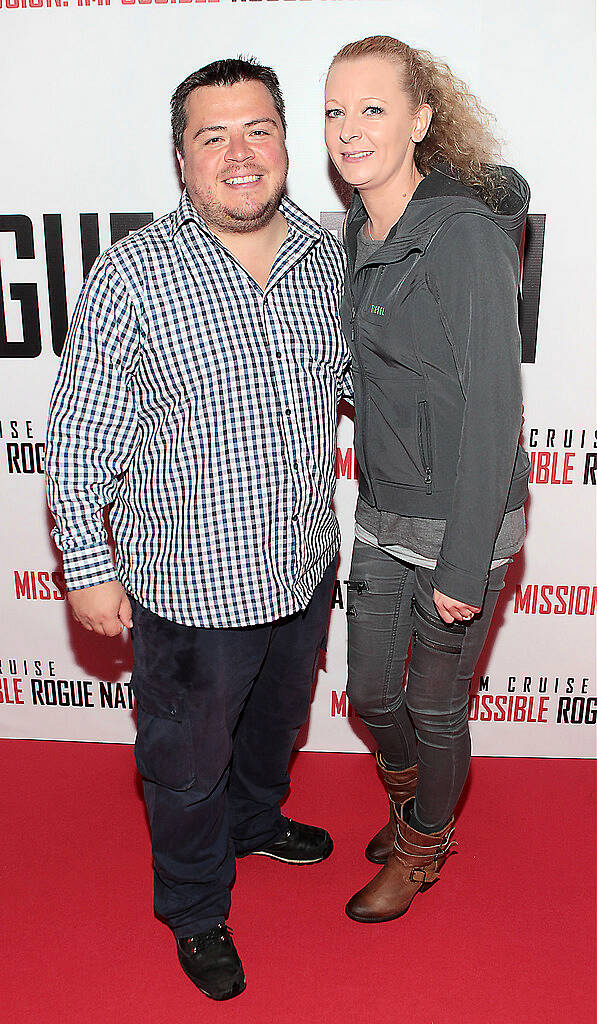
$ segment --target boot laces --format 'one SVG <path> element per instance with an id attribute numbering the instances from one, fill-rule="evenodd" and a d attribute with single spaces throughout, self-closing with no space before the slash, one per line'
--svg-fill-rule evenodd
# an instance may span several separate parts
<path id="1" fill-rule="evenodd" d="M 224 924 L 219 924 L 207 931 L 184 939 L 183 941 L 187 947 L 187 952 L 193 955 L 203 951 L 209 946 L 217 942 L 225 942 L 228 936 L 232 938 L 233 930 Z"/>

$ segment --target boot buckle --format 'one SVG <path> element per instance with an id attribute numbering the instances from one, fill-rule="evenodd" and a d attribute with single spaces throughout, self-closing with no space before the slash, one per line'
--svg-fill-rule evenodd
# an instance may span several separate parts
<path id="1" fill-rule="evenodd" d="M 412 882 L 419 883 L 425 883 L 427 877 L 427 873 L 424 868 L 420 868 L 412 867 L 410 874 L 410 878 Z"/>

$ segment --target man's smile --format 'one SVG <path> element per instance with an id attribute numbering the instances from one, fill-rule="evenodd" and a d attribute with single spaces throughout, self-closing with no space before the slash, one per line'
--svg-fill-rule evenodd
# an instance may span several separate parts
<path id="1" fill-rule="evenodd" d="M 254 175 L 235 176 L 223 179 L 225 184 L 232 186 L 245 186 L 255 184 L 261 180 L 262 175 Z"/>

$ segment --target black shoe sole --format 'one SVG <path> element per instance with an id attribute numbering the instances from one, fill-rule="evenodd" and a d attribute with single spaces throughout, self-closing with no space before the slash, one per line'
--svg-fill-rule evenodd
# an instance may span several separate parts
<path id="1" fill-rule="evenodd" d="M 397 919 L 405 914 L 411 905 L 410 903 L 407 908 L 399 913 L 386 917 L 380 917 L 373 919 L 364 917 L 360 917 L 355 914 L 351 913 L 345 908 L 346 916 L 357 923 L 370 924 L 376 924 L 388 922 Z"/>
<path id="2" fill-rule="evenodd" d="M 291 858 L 283 854 L 270 851 L 266 849 L 262 850 L 249 851 L 237 854 L 237 859 L 241 859 L 248 856 L 265 856 L 283 863 L 299 866 L 304 865 L 310 865 L 322 862 L 330 856 L 333 851 L 333 842 L 330 838 L 330 846 L 321 854 L 314 858 L 308 859 L 300 858 L 302 859 Z"/>
<path id="3" fill-rule="evenodd" d="M 327 853 L 314 859 L 301 859 L 299 860 L 290 858 L 265 851 L 253 851 L 249 853 L 240 855 L 240 857 L 250 856 L 254 855 L 268 857 L 277 861 L 291 865 L 300 866 L 302 865 L 307 866 L 322 862 L 329 857 L 332 851 L 331 850 Z"/>

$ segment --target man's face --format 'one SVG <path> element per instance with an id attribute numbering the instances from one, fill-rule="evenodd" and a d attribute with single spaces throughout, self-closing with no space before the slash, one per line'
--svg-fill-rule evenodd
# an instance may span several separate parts
<path id="1" fill-rule="evenodd" d="M 203 86 L 194 90 L 186 100 L 187 124 L 183 137 L 184 152 L 177 155 L 183 178 L 193 205 L 211 229 L 240 233 L 255 231 L 267 224 L 275 214 L 284 189 L 288 168 L 288 160 L 282 124 L 268 89 L 261 82 L 250 81 L 228 86 Z"/>

